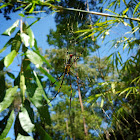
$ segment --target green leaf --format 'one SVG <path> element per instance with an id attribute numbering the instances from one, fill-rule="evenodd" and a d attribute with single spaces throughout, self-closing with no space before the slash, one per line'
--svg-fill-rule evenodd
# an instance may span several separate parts
<path id="1" fill-rule="evenodd" d="M 42 105 L 41 107 L 37 108 L 38 110 L 39 115 L 40 114 L 41 121 L 43 124 L 47 124 L 47 125 L 51 126 L 52 122 L 51 124 L 51 119 L 50 114 L 48 108 L 48 106 L 44 105 L 46 106 Z"/>
<path id="2" fill-rule="evenodd" d="M 8 3 L 4 3 L 1 7 L 0 5 L 0 9 L 1 9 L 9 5 L 10 5 L 14 6 L 12 4 Z"/>
<path id="3" fill-rule="evenodd" d="M 34 107 L 30 100 L 29 99 L 28 97 L 24 102 L 24 106 L 26 109 L 28 113 L 32 123 L 34 123 L 34 118 L 35 120 L 34 116 L 37 114 L 34 114 L 34 109 L 33 111 Z"/>
<path id="4" fill-rule="evenodd" d="M 43 98 L 42 94 L 45 94 L 41 92 L 44 92 L 42 85 L 40 86 L 35 89 L 35 91 L 33 97 L 31 98 L 30 99 L 34 105 L 38 108 L 42 106 L 42 102 Z M 38 81 L 37 75 L 36 77 L 37 85 L 40 85 L 40 81 Z"/>
<path id="5" fill-rule="evenodd" d="M 134 15 L 140 6 L 140 1 L 136 6 L 134 10 L 133 15 L 134 17 Z"/>
<path id="6" fill-rule="evenodd" d="M 41 67 L 40 68 L 39 67 L 40 71 L 46 75 L 53 84 L 55 81 L 55 85 L 58 85 L 59 87 L 59 82 L 57 82 L 55 78 L 51 75 L 49 74 L 45 68 Z"/>
<path id="7" fill-rule="evenodd" d="M 34 18 L 34 16 L 28 16 L 25 18 Z"/>
<path id="8" fill-rule="evenodd" d="M 42 18 L 37 18 L 37 20 L 36 20 L 27 27 L 27 29 L 33 25 L 41 19 Z"/>
<path id="9" fill-rule="evenodd" d="M 135 82 L 138 80 L 139 82 L 140 77 L 139 75 L 138 77 L 137 77 L 131 81 L 131 84 Z M 138 83 L 138 82 L 137 82 L 137 83 Z"/>
<path id="10" fill-rule="evenodd" d="M 43 95 L 45 99 L 47 102 L 47 103 L 50 102 L 46 95 L 42 86 L 39 79 L 38 78 L 34 70 L 34 74 L 36 79 L 37 85 L 40 90 L 41 91 L 39 91 L 41 95 Z"/>
<path id="11" fill-rule="evenodd" d="M 29 134 L 25 131 L 23 129 L 20 122 L 19 117 L 19 112 L 18 115 L 16 117 L 14 125 L 15 139 L 16 139 L 19 133 L 25 136 L 29 136 Z"/>
<path id="12" fill-rule="evenodd" d="M 41 140 L 52 140 L 52 139 L 47 133 L 41 126 L 42 125 L 36 124 L 35 127 L 36 125 L 37 132 L 40 137 Z"/>
<path id="13" fill-rule="evenodd" d="M 132 88 L 129 88 L 129 90 L 125 97 L 125 99 L 128 97 L 132 90 Z"/>
<path id="14" fill-rule="evenodd" d="M 15 79 L 15 78 L 14 74 L 13 74 L 9 72 L 7 72 L 7 74 L 10 78 Z"/>
<path id="15" fill-rule="evenodd" d="M 34 36 L 33 32 L 32 32 L 31 28 L 27 28 L 27 34 L 28 34 L 30 38 L 29 39 L 30 47 L 33 47 L 35 43 Z"/>
<path id="16" fill-rule="evenodd" d="M 127 14 L 126 13 L 129 9 L 130 8 L 126 8 L 123 12 L 122 14 L 125 15 L 123 14 Z"/>
<path id="17" fill-rule="evenodd" d="M 25 17 L 25 15 L 21 13 L 17 15 L 20 15 L 18 16 Z"/>
<path id="18" fill-rule="evenodd" d="M 26 5 L 23 4 L 23 5 L 16 8 L 15 10 L 21 9 L 22 8 L 26 6 Z"/>
<path id="19" fill-rule="evenodd" d="M 74 33 L 78 33 L 87 32 L 91 32 L 93 30 L 91 29 L 82 29 L 84 30 L 79 30 L 74 32 Z"/>
<path id="20" fill-rule="evenodd" d="M 32 4 L 33 3 L 29 3 L 24 9 L 25 10 L 29 8 Z"/>
<path id="21" fill-rule="evenodd" d="M 15 140 L 35 140 L 30 136 L 24 136 L 19 133 L 18 134 L 17 139 Z"/>
<path id="22" fill-rule="evenodd" d="M 26 55 L 30 60 L 33 64 L 35 64 L 37 68 L 42 66 L 43 62 L 39 55 L 34 52 L 30 50 L 27 50 Z"/>
<path id="23" fill-rule="evenodd" d="M 43 62 L 47 64 L 47 67 L 48 65 L 51 69 L 53 67 L 51 65 L 39 52 L 35 51 L 34 52 L 39 55 Z"/>
<path id="24" fill-rule="evenodd" d="M 6 126 L 4 130 L 0 136 L 0 140 L 1 139 L 6 137 L 8 133 L 11 128 L 14 121 L 14 111 L 12 111 L 8 120 Z"/>
<path id="25" fill-rule="evenodd" d="M 22 43 L 21 40 L 20 36 L 18 34 L 19 32 L 15 35 L 14 40 L 13 38 L 11 45 L 12 43 L 11 50 L 11 51 L 14 50 L 17 52 L 19 51 L 21 44 Z"/>
<path id="26" fill-rule="evenodd" d="M 10 139 L 12 138 L 9 137 L 1 139 L 2 140 L 12 140 Z"/>
<path id="27" fill-rule="evenodd" d="M 26 47 L 28 47 L 30 42 L 29 43 L 30 38 L 27 34 L 23 33 L 21 33 L 20 36 L 22 41 Z"/>
<path id="28" fill-rule="evenodd" d="M 19 112 L 19 117 L 20 123 L 23 129 L 27 132 L 32 132 L 32 131 L 34 127 L 34 123 L 33 125 L 30 119 L 29 115 L 27 111 L 24 107 L 21 107 L 21 112 Z"/>
<path id="29" fill-rule="evenodd" d="M 115 94 L 115 83 L 113 82 L 112 81 L 111 86 L 113 94 Z"/>
<path id="30" fill-rule="evenodd" d="M 0 53 L 2 53 L 7 47 L 11 45 L 14 38 L 11 38 L 4 46 L 1 50 L 0 48 Z"/>
<path id="31" fill-rule="evenodd" d="M 40 81 L 37 76 L 35 72 L 34 73 L 36 80 L 37 86 L 38 86 L 35 90 L 33 97 L 29 97 L 31 101 L 38 110 L 38 111 L 40 115 L 41 121 L 43 121 L 43 123 L 50 125 L 51 123 L 50 115 L 48 110 L 48 106 L 44 106 L 42 103 L 43 99 L 43 95 L 47 102 L 50 102 L 47 97 L 42 86 Z"/>
<path id="32" fill-rule="evenodd" d="M 40 90 L 41 92 L 40 88 L 36 88 L 35 93 L 34 91 L 34 96 L 31 98 L 30 99 L 33 104 L 38 108 L 42 106 L 42 101 L 43 97 L 42 94 L 39 93 L 41 93 Z"/>
<path id="33" fill-rule="evenodd" d="M 104 99 L 102 99 L 101 102 L 100 107 L 103 108 L 104 103 Z"/>
<path id="34" fill-rule="evenodd" d="M 10 64 L 11 66 L 11 64 L 16 56 L 17 54 L 15 50 L 12 51 L 5 57 L 4 62 L 5 67 L 8 67 Z"/>
<path id="35" fill-rule="evenodd" d="M 32 13 L 34 10 L 35 6 L 35 2 L 34 0 L 31 8 L 29 12 L 30 13 Z"/>
<path id="36" fill-rule="evenodd" d="M 16 27 L 20 26 L 19 25 L 19 20 L 17 20 L 12 26 L 5 31 L 2 35 L 5 35 L 10 36 L 12 32 L 13 33 L 15 31 Z"/>
<path id="37" fill-rule="evenodd" d="M 0 103 L 0 112 L 1 112 L 6 109 L 6 108 L 10 106 L 10 105 L 13 101 L 15 93 L 17 92 L 18 86 L 15 86 L 15 87 L 7 89 L 6 92 L 6 94 L 3 101 Z"/>
<path id="38" fill-rule="evenodd" d="M 25 80 L 24 74 L 23 71 L 20 75 L 20 89 L 23 101 L 25 100 L 25 89 L 26 91 Z"/>
<path id="39" fill-rule="evenodd" d="M 105 10 L 110 12 L 114 14 L 119 16 L 120 15 L 114 12 L 109 9 L 105 9 Z"/>
<path id="40" fill-rule="evenodd" d="M 129 90 L 131 89 L 129 87 L 127 88 L 120 93 L 119 96 L 128 91 Z"/>
<path id="41" fill-rule="evenodd" d="M 94 101 L 95 102 L 98 98 L 102 96 L 102 94 L 96 94 L 94 95 L 93 95 L 89 97 L 88 98 L 87 103 L 93 102 Z"/>

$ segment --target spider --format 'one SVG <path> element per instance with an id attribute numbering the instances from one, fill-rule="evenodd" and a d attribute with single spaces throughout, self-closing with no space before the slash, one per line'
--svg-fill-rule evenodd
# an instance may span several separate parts
<path id="1" fill-rule="evenodd" d="M 62 82 L 61 80 L 60 86 L 57 92 L 53 98 L 51 99 L 49 103 L 56 98 L 56 97 L 60 92 L 61 89 L 66 75 L 69 76 L 70 82 L 70 86 L 71 90 L 70 95 L 70 110 L 71 108 L 72 91 L 72 87 L 70 75 L 72 74 L 78 79 L 76 80 L 80 80 L 81 82 L 81 80 L 77 75 L 73 73 L 70 69 L 75 62 L 80 58 L 84 51 L 84 47 L 82 51 L 80 54 L 76 59 L 75 57 L 72 63 L 72 58 L 76 55 L 72 54 L 69 54 L 69 57 L 68 62 L 66 58 L 66 64 L 65 65 L 64 72 L 57 78 L 59 81 L 62 76 Z M 51 84 L 54 85 L 55 84 L 57 80 L 56 81 Z M 68 55 L 68 50 L 67 53 Z"/>

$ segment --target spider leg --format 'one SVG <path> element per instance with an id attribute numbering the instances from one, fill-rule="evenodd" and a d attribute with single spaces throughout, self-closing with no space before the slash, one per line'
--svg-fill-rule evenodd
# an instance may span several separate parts
<path id="1" fill-rule="evenodd" d="M 59 81 L 60 79 L 64 73 L 63 71 L 62 73 L 57 79 L 57 80 L 55 80 L 54 82 L 49 85 L 52 86 L 57 82 L 58 79 Z"/>
<path id="2" fill-rule="evenodd" d="M 81 85 L 87 85 L 76 74 L 71 71 L 70 71 L 79 81 L 82 82 L 80 83 Z M 81 83 L 82 83 L 82 84 Z"/>
<path id="3" fill-rule="evenodd" d="M 72 85 L 70 75 L 70 71 L 69 73 L 70 85 L 71 89 L 70 102 L 70 106 L 69 115 L 71 110 L 71 105 L 72 93 Z"/>
<path id="4" fill-rule="evenodd" d="M 58 90 L 54 97 L 51 99 L 49 103 L 56 98 L 57 94 L 58 95 L 63 84 L 64 78 L 66 73 L 67 73 L 66 69 L 65 68 L 65 72 L 63 76 L 62 81 Z"/>

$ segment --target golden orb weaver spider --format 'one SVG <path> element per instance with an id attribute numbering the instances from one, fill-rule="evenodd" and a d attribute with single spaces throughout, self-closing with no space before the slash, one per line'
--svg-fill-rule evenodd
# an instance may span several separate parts
<path id="1" fill-rule="evenodd" d="M 56 98 L 57 95 L 59 94 L 63 84 L 64 80 L 64 79 L 66 75 L 69 76 L 70 82 L 70 86 L 71 90 L 70 95 L 70 108 L 71 110 L 71 106 L 72 92 L 73 92 L 72 88 L 72 84 L 70 76 L 72 72 L 72 76 L 73 75 L 79 80 L 83 83 L 81 79 L 75 74 L 70 70 L 74 63 L 80 58 L 84 51 L 85 47 L 82 49 L 82 51 L 78 57 L 74 58 L 73 62 L 72 63 L 72 58 L 76 55 L 72 54 L 69 54 L 68 62 L 66 58 L 66 62 L 64 70 L 64 72 L 56 79 L 60 80 L 61 76 L 62 77 L 59 89 L 58 89 L 56 94 L 54 96 L 50 101 L 49 103 Z M 56 81 L 51 84 L 54 85 L 57 80 Z M 67 53 L 68 55 L 68 50 Z"/>

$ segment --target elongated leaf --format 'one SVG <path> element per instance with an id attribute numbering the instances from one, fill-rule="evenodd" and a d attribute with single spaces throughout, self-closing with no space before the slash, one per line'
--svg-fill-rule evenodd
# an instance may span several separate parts
<path id="1" fill-rule="evenodd" d="M 123 11 L 123 15 L 130 9 L 128 8 L 127 8 Z"/>
<path id="2" fill-rule="evenodd" d="M 0 9 L 1 9 L 9 5 L 12 5 L 9 3 L 4 3 L 1 7 L 0 5 Z"/>
<path id="3" fill-rule="evenodd" d="M 53 84 L 55 81 L 55 85 L 58 85 L 59 87 L 59 84 L 53 76 L 49 74 L 45 68 L 41 67 L 40 68 L 39 67 L 40 71 L 46 75 Z"/>
<path id="4" fill-rule="evenodd" d="M 1 53 L 9 46 L 10 46 L 14 38 L 11 38 L 4 46 L 1 50 L 0 48 L 0 53 Z"/>
<path id="5" fill-rule="evenodd" d="M 33 3 L 29 3 L 24 9 L 25 10 L 29 8 L 32 4 Z"/>
<path id="6" fill-rule="evenodd" d="M 34 125 L 36 126 L 37 132 L 41 139 L 42 140 L 53 140 L 51 138 L 43 128 L 38 124 Z"/>
<path id="7" fill-rule="evenodd" d="M 31 29 L 29 27 L 27 30 L 27 34 L 28 34 L 30 38 L 29 39 L 30 47 L 33 47 L 35 42 L 34 37 L 34 35 Z"/>
<path id="8" fill-rule="evenodd" d="M 25 79 L 23 71 L 20 76 L 20 89 L 23 101 L 25 100 L 25 90 L 26 88 L 25 83 Z"/>
<path id="9" fill-rule="evenodd" d="M 11 66 L 11 64 L 16 56 L 17 54 L 15 50 L 12 51 L 5 57 L 4 62 L 5 67 L 8 67 L 10 64 Z"/>
<path id="10" fill-rule="evenodd" d="M 15 79 L 15 78 L 14 74 L 13 74 L 9 72 L 7 72 L 7 74 L 10 78 Z"/>
<path id="11" fill-rule="evenodd" d="M 92 29 L 82 29 L 84 30 L 79 30 L 74 32 L 74 33 L 78 33 L 87 32 L 92 32 Z"/>
<path id="12" fill-rule="evenodd" d="M 6 85 L 5 75 L 4 74 L 0 74 L 0 102 L 2 102 L 4 98 L 5 95 Z M 4 65 L 4 58 L 0 60 L 0 71 L 4 71 L 5 66 Z"/>
<path id="13" fill-rule="evenodd" d="M 115 94 L 115 83 L 113 82 L 112 81 L 111 86 L 113 94 Z"/>
<path id="14" fill-rule="evenodd" d="M 33 25 L 41 19 L 42 18 L 37 18 L 37 20 L 36 20 L 27 27 L 27 29 Z"/>
<path id="15" fill-rule="evenodd" d="M 15 10 L 21 9 L 22 8 L 26 6 L 26 5 L 23 4 L 23 5 L 16 8 Z"/>
<path id="16" fill-rule="evenodd" d="M 41 107 L 37 108 L 40 115 L 41 121 L 44 123 L 42 124 L 46 124 L 50 126 L 51 126 L 52 122 L 51 124 L 51 119 L 50 114 L 48 108 L 48 106 L 46 106 L 42 105 Z"/>
<path id="17" fill-rule="evenodd" d="M 4 115 L 1 121 L 0 119 L 0 134 L 2 134 L 2 133 L 6 127 L 6 125 L 10 116 L 11 112 L 7 112 L 9 113 L 5 116 Z"/>
<path id="18" fill-rule="evenodd" d="M 4 130 L 0 136 L 0 140 L 1 139 L 6 137 L 8 133 L 11 128 L 12 125 L 14 121 L 14 111 L 12 111 L 8 120 L 6 126 Z"/>
<path id="19" fill-rule="evenodd" d="M 14 125 L 15 139 L 16 139 L 19 133 L 26 136 L 29 136 L 29 134 L 25 131 L 23 129 L 20 122 L 19 117 L 19 113 L 16 117 Z"/>
<path id="20" fill-rule="evenodd" d="M 138 81 L 139 81 L 140 77 L 139 75 L 138 77 L 137 77 L 130 82 L 132 83 Z"/>
<path id="21" fill-rule="evenodd" d="M 104 99 L 102 99 L 101 102 L 100 107 L 102 108 L 104 104 Z"/>
<path id="22" fill-rule="evenodd" d="M 22 41 L 27 48 L 29 46 L 29 42 L 30 38 L 27 34 L 23 33 L 21 33 L 20 36 Z"/>
<path id="23" fill-rule="evenodd" d="M 127 88 L 120 93 L 119 96 L 126 92 L 130 90 L 129 86 L 128 88 Z"/>
<path id="24" fill-rule="evenodd" d="M 132 89 L 130 89 L 126 95 L 125 98 L 126 99 L 132 91 Z"/>
<path id="25" fill-rule="evenodd" d="M 20 36 L 17 34 L 19 33 L 17 33 L 14 38 L 12 42 L 11 51 L 14 50 L 17 52 L 19 51 L 21 44 L 22 43 L 21 40 Z"/>
<path id="26" fill-rule="evenodd" d="M 34 0 L 31 8 L 29 12 L 30 13 L 32 13 L 34 10 L 35 6 L 35 2 Z"/>
<path id="27" fill-rule="evenodd" d="M 28 16 L 25 18 L 34 18 L 34 16 Z"/>
<path id="28" fill-rule="evenodd" d="M 42 86 L 39 79 L 38 78 L 34 70 L 34 73 L 38 87 L 40 90 L 40 94 L 44 96 L 44 97 L 48 104 L 49 101 L 50 102 L 46 95 Z"/>
<path id="29" fill-rule="evenodd" d="M 114 12 L 109 9 L 105 9 L 105 10 L 115 14 L 115 15 L 119 15 L 118 16 L 120 15 Z"/>
<path id="30" fill-rule="evenodd" d="M 20 26 L 19 25 L 19 20 L 17 20 L 12 26 L 5 31 L 2 35 L 5 35 L 10 36 L 12 32 L 13 33 L 15 31 L 16 27 Z"/>
<path id="31" fill-rule="evenodd" d="M 42 91 L 38 88 L 36 88 L 35 92 L 33 97 L 31 98 L 30 99 L 34 105 L 38 108 L 42 106 L 42 101 L 43 97 L 41 93 L 40 95 L 40 91 Z"/>
<path id="32" fill-rule="evenodd" d="M 134 15 L 140 6 L 140 1 L 136 6 L 134 10 L 133 15 L 134 17 Z"/>
<path id="33" fill-rule="evenodd" d="M 30 119 L 29 115 L 27 111 L 24 107 L 21 107 L 21 112 L 19 114 L 19 120 L 22 127 L 26 132 L 32 132 L 32 131 L 34 127 L 34 123 L 33 125 Z"/>
<path id="34" fill-rule="evenodd" d="M 17 15 L 20 15 L 18 16 L 25 17 L 25 15 L 21 13 Z"/>
<path id="35" fill-rule="evenodd" d="M 51 123 L 50 115 L 48 110 L 48 106 L 44 106 L 42 103 L 43 99 L 43 97 L 39 88 L 38 87 L 35 91 L 34 95 L 31 99 L 30 97 L 31 102 L 35 105 L 36 109 L 37 108 L 40 115 L 41 121 L 43 121 L 44 124 L 46 124 L 50 125 Z"/>
<path id="36" fill-rule="evenodd" d="M 35 64 L 37 68 L 42 66 L 43 62 L 39 55 L 34 52 L 30 50 L 29 49 L 26 53 L 26 55 L 30 60 L 33 64 Z"/>
<path id="37" fill-rule="evenodd" d="M 12 138 L 9 137 L 1 139 L 2 140 L 12 140 L 10 139 Z"/>
<path id="38" fill-rule="evenodd" d="M 19 133 L 16 140 L 35 140 L 30 136 L 24 136 Z"/>
<path id="39" fill-rule="evenodd" d="M 3 101 L 0 103 L 0 112 L 1 112 L 6 109 L 6 108 L 10 106 L 10 105 L 13 101 L 15 93 L 17 92 L 18 86 L 15 86 L 15 87 L 7 89 L 6 92 L 6 94 Z"/>
<path id="40" fill-rule="evenodd" d="M 48 104 L 50 101 L 48 99 L 42 86 L 39 79 L 38 78 L 35 72 L 34 73 L 36 79 L 36 82 L 38 87 L 36 89 L 32 98 L 30 98 L 31 101 L 35 106 L 37 108 L 40 115 L 41 121 L 43 121 L 43 123 L 50 125 L 51 125 L 51 121 L 50 116 L 48 109 L 48 106 L 44 106 L 42 103 L 43 99 L 43 95 L 46 100 Z"/>
<path id="41" fill-rule="evenodd" d="M 44 62 L 48 65 L 46 66 L 49 66 L 51 69 L 52 67 L 50 64 L 39 52 L 35 51 L 34 52 L 39 55 L 43 62 Z"/>
<path id="42" fill-rule="evenodd" d="M 98 98 L 102 96 L 102 94 L 95 94 L 95 95 L 88 97 L 87 101 L 85 102 L 89 103 L 94 101 L 95 102 Z"/>
<path id="43" fill-rule="evenodd" d="M 24 106 L 26 109 L 28 113 L 32 123 L 34 123 L 34 116 L 37 114 L 34 114 L 34 110 L 33 109 L 34 107 L 32 106 L 32 103 L 27 99 L 24 101 Z M 32 107 L 33 107 L 33 108 Z"/>
<path id="44" fill-rule="evenodd" d="M 45 94 L 41 92 L 44 92 L 42 86 L 39 86 L 40 85 L 40 81 L 38 81 L 38 77 L 36 76 L 37 83 L 38 87 L 36 88 L 34 94 L 32 98 L 30 98 L 30 99 L 34 105 L 38 108 L 42 106 L 42 102 L 43 98 L 42 94 Z"/>

